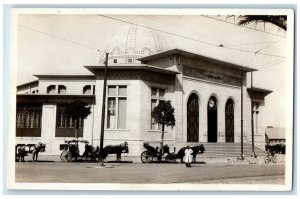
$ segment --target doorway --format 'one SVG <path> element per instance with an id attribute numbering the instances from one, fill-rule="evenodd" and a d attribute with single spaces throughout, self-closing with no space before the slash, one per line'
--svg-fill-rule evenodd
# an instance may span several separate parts
<path id="1" fill-rule="evenodd" d="M 232 99 L 229 99 L 226 104 L 225 109 L 225 132 L 226 142 L 234 142 L 234 104 Z"/>
<path id="2" fill-rule="evenodd" d="M 188 100 L 187 107 L 187 142 L 198 142 L 199 140 L 199 100 L 198 96 L 194 93 L 192 94 L 191 94 Z"/>
<path id="3" fill-rule="evenodd" d="M 208 102 L 207 109 L 207 113 L 208 127 L 208 142 L 217 142 L 217 128 L 218 124 L 217 119 L 217 101 L 215 97 L 211 97 Z"/>

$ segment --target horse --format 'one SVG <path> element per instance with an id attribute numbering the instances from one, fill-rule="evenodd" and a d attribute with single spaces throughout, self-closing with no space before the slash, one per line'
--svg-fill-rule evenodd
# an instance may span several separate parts
<path id="1" fill-rule="evenodd" d="M 37 162 L 38 160 L 38 154 L 41 152 L 45 152 L 46 144 L 42 144 L 40 141 L 38 144 L 34 146 L 33 155 L 33 162 Z"/>
<path id="2" fill-rule="evenodd" d="M 192 162 L 195 163 L 196 161 L 196 157 L 200 150 L 200 153 L 203 153 L 205 150 L 204 146 L 205 145 L 201 144 L 200 145 L 192 147 L 193 153 L 192 152 L 193 157 Z M 184 152 L 187 147 L 184 147 L 180 149 L 177 154 L 176 158 L 181 160 L 181 164 L 183 162 Z"/>
<path id="3" fill-rule="evenodd" d="M 101 156 L 104 161 L 108 155 L 109 154 L 116 154 L 116 161 L 119 162 L 121 161 L 121 153 L 127 153 L 129 152 L 128 148 L 128 144 L 129 143 L 125 142 L 119 145 L 107 145 L 106 148 L 105 146 L 101 152 Z"/>
<path id="4" fill-rule="evenodd" d="M 39 152 L 44 152 L 45 150 L 46 145 L 39 142 L 39 143 L 35 145 L 31 144 L 19 146 L 17 144 L 16 149 L 16 160 L 17 162 L 20 161 L 24 162 L 25 160 L 25 156 L 32 153 L 33 155 L 32 160 L 34 161 L 32 162 L 37 162 Z M 33 149 L 32 151 L 32 147 L 34 147 Z"/>
<path id="5" fill-rule="evenodd" d="M 23 146 L 18 146 L 17 144 L 16 149 L 16 161 L 19 162 L 19 161 L 24 162 L 25 160 L 25 156 L 27 156 L 31 151 L 30 149 L 31 147 L 25 145 Z"/>

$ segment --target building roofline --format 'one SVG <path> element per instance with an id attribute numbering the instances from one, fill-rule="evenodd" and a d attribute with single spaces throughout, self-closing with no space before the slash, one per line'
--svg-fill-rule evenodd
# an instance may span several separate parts
<path id="1" fill-rule="evenodd" d="M 33 80 L 35 81 L 28 82 L 17 86 L 17 88 L 21 88 L 22 87 L 27 86 L 38 83 L 38 80 Z"/>
<path id="2" fill-rule="evenodd" d="M 210 57 L 201 55 L 177 48 L 169 50 L 168 50 L 155 54 L 137 59 L 137 60 L 146 62 L 160 58 L 171 55 L 176 54 L 177 54 L 191 58 L 207 60 L 209 62 L 216 63 L 222 65 L 224 65 L 228 67 L 244 71 L 246 72 L 257 71 L 257 69 L 252 68 L 240 65 L 235 64 L 230 62 L 220 60 Z"/>
<path id="3" fill-rule="evenodd" d="M 36 75 L 32 75 L 40 79 L 41 78 L 46 78 L 50 77 L 54 78 L 52 77 L 63 78 L 71 78 L 69 79 L 76 78 L 90 78 L 92 79 L 96 76 L 92 75 L 46 75 L 40 74 L 42 75 L 38 74 L 34 74 Z"/>
<path id="4" fill-rule="evenodd" d="M 272 90 L 263 89 L 261 88 L 253 87 L 253 92 L 258 92 L 264 94 L 265 96 L 273 92 Z M 246 89 L 248 90 L 247 91 L 251 92 L 252 91 L 251 87 Z"/>
<path id="5" fill-rule="evenodd" d="M 108 70 L 142 70 L 149 71 L 166 74 L 173 75 L 181 74 L 180 73 L 180 72 L 172 70 L 162 68 L 151 65 L 145 64 L 124 64 L 125 65 L 121 64 L 117 65 L 110 65 L 108 66 Z M 105 69 L 105 65 L 90 65 L 88 66 L 83 66 L 86 68 L 90 71 L 95 74 L 97 70 L 103 70 Z"/>
<path id="6" fill-rule="evenodd" d="M 79 94 L 18 94 L 16 95 L 17 99 L 17 103 L 69 103 L 71 102 L 79 99 L 86 102 L 90 104 L 95 104 L 95 95 Z"/>

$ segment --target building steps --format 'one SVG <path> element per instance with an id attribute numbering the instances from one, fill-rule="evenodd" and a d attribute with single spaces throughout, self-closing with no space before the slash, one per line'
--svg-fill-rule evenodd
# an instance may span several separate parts
<path id="1" fill-rule="evenodd" d="M 207 158 L 215 158 L 220 157 L 224 158 L 229 157 L 236 157 L 240 156 L 241 152 L 241 144 L 239 143 L 192 143 L 188 142 L 190 143 L 177 143 L 174 145 L 169 147 L 171 152 L 175 149 L 173 148 L 176 147 L 176 153 L 182 148 L 187 146 L 188 145 L 192 147 L 198 145 L 203 144 L 205 149 L 205 151 L 203 154 L 199 154 L 199 156 Z M 252 148 L 251 144 L 247 143 L 244 143 L 243 148 L 243 152 L 245 157 L 250 157 L 252 154 Z M 265 156 L 266 152 L 263 150 L 259 148 L 255 147 L 254 151 L 257 156 Z"/>

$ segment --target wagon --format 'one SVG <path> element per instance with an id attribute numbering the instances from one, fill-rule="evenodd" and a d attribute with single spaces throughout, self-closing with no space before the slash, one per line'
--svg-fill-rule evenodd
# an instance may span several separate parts
<path id="1" fill-rule="evenodd" d="M 173 153 L 170 153 L 168 145 L 164 145 L 162 151 L 160 151 L 158 147 L 155 148 L 148 143 L 146 141 L 143 145 L 147 150 L 142 152 L 141 157 L 142 164 L 143 163 L 150 163 L 154 161 L 156 161 L 161 162 L 163 158 L 164 160 L 165 161 L 174 163 L 179 159 L 181 160 L 181 164 L 183 162 L 184 152 L 186 148 L 186 147 L 181 148 L 178 152 L 179 153 L 175 153 L 175 147 Z M 193 146 L 191 149 L 193 150 L 193 161 L 195 164 L 197 154 L 202 153 L 205 151 L 203 144 L 201 144 L 197 146 Z"/>
<path id="2" fill-rule="evenodd" d="M 150 163 L 154 161 L 158 161 L 161 162 L 163 158 L 166 161 L 172 162 L 176 162 L 176 160 L 177 158 L 175 153 L 171 153 L 170 154 L 168 145 L 164 145 L 162 151 L 159 150 L 159 147 L 154 148 L 154 147 L 149 144 L 149 143 L 146 142 L 142 145 L 148 150 L 143 151 L 141 155 L 141 159 L 142 163 Z M 165 156 L 163 155 L 168 154 Z"/>
<path id="3" fill-rule="evenodd" d="M 61 153 L 60 157 L 62 161 L 63 162 L 67 162 L 81 160 L 92 161 L 96 161 L 97 155 L 97 153 L 95 149 L 92 145 L 88 145 L 89 142 L 85 140 L 76 140 L 75 139 L 66 141 L 65 140 L 66 146 L 65 150 Z M 85 148 L 83 153 L 80 154 L 79 146 L 79 143 L 83 143 L 85 145 L 84 148 Z"/>

